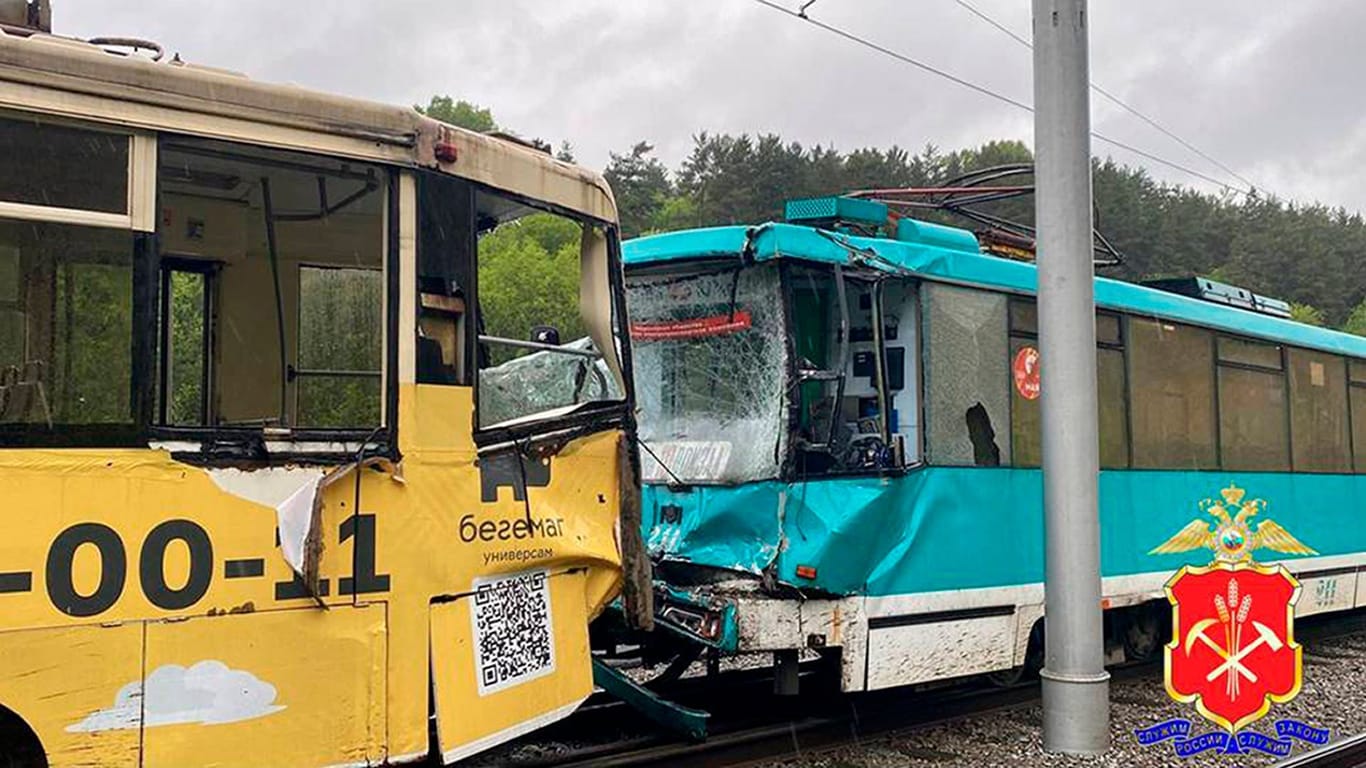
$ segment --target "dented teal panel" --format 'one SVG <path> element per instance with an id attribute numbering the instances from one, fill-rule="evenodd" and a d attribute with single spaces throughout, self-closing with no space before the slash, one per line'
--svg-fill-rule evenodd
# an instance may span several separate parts
<path id="1" fill-rule="evenodd" d="M 898 476 L 823 479 L 789 484 L 770 482 L 733 487 L 697 487 L 679 491 L 647 486 L 646 534 L 653 554 L 664 559 L 756 574 L 769 568 L 778 581 L 837 594 L 879 596 L 1036 583 L 1043 579 L 1042 473 L 1036 469 L 952 467 L 923 467 Z M 1104 576 L 1173 571 L 1184 564 L 1205 564 L 1212 556 L 1207 550 L 1158 556 L 1147 554 L 1193 519 L 1214 520 L 1197 506 L 1233 482 L 1270 505 L 1264 514 L 1324 556 L 1366 551 L 1366 526 L 1359 525 L 1363 478 L 1349 475 L 1183 471 L 1115 470 L 1100 473 L 1101 561 Z M 663 524 L 659 509 L 665 504 L 678 506 L 678 522 Z M 815 570 L 812 579 L 798 576 L 798 567 Z M 1258 558 L 1267 562 L 1283 556 L 1263 551 Z"/>
<path id="2" fill-rule="evenodd" d="M 643 534 L 651 554 L 745 573 L 759 574 L 775 560 L 782 535 L 780 515 L 787 486 L 775 480 L 732 486 L 692 486 L 676 491 L 665 486 L 646 485 L 643 492 Z M 676 513 L 678 522 L 670 522 Z"/>

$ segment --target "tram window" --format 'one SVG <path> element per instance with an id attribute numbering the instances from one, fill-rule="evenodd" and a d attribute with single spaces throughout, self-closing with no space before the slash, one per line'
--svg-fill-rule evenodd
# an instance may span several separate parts
<path id="1" fill-rule="evenodd" d="M 736 483 L 776 477 L 787 448 L 787 348 L 778 264 L 766 264 L 693 273 L 630 274 L 627 279 L 640 438 L 650 449 L 641 456 L 643 477 L 650 482 Z"/>
<path id="2" fill-rule="evenodd" d="M 1366 472 L 1366 362 L 1352 361 L 1353 382 L 1349 388 L 1349 392 L 1354 452 L 1355 452 L 1354 465 L 1357 472 Z"/>
<path id="3" fill-rule="evenodd" d="M 129 136 L 77 128 L 9 113 L 0 119 L 0 166 L 5 170 L 0 176 L 0 201 L 111 213 L 125 213 L 128 206 Z"/>
<path id="4" fill-rule="evenodd" d="M 0 245 L 0 370 L 10 365 L 17 365 L 23 361 L 25 336 L 24 322 L 25 316 L 22 302 L 20 253 L 17 247 L 5 243 Z"/>
<path id="5" fill-rule="evenodd" d="M 418 267 L 419 271 L 418 326 L 416 377 L 418 384 L 469 385 L 468 301 L 473 281 L 475 249 L 473 221 L 473 192 L 469 181 L 441 174 L 422 174 L 418 180 Z"/>
<path id="6" fill-rule="evenodd" d="M 1107 313 L 1097 313 L 1097 369 L 1099 433 L 1099 459 L 1101 468 L 1122 468 L 1129 466 L 1128 408 L 1125 384 L 1125 370 L 1119 316 Z M 1024 397 L 1020 387 L 1012 386 L 1011 403 L 1012 453 L 1015 466 L 1036 467 L 1041 465 L 1041 399 Z M 1035 337 L 1035 302 L 1018 298 L 1011 301 L 1011 320 L 1012 328 L 1011 351 L 1012 369 L 1006 373 L 1013 381 L 1015 360 L 1025 346 L 1037 349 L 1038 342 Z"/>
<path id="7" fill-rule="evenodd" d="M 1041 437 L 1041 401 L 1037 398 L 1032 399 L 1024 397 L 1018 387 L 1012 386 L 1011 403 L 1012 452 L 1015 466 L 1030 467 L 1037 467 L 1041 465 L 1042 456 Z M 1012 337 L 1010 351 L 1012 361 L 1016 360 L 1021 350 L 1027 347 L 1037 348 L 1037 341 L 1029 338 Z M 1007 371 L 1007 376 L 1013 376 L 1012 371 Z"/>
<path id="8" fill-rule="evenodd" d="M 1096 321 L 1096 337 L 1098 345 L 1106 345 L 1117 346 L 1122 344 L 1122 337 L 1120 316 L 1114 314 L 1102 312 L 1097 314 Z"/>
<path id="9" fill-rule="evenodd" d="M 580 275 L 586 247 L 593 235 L 576 219 L 545 212 L 516 199 L 479 191 L 475 196 L 478 309 L 478 359 L 477 410 L 480 429 L 540 414 L 565 413 L 575 405 L 623 398 L 617 381 L 592 342 L 580 306 Z M 583 310 L 611 312 L 610 308 L 587 307 Z"/>
<path id="10" fill-rule="evenodd" d="M 1219 420 L 1221 456 L 1223 469 L 1249 471 L 1288 471 L 1290 466 L 1285 379 L 1281 373 L 1221 365 L 1218 371 Z"/>
<path id="11" fill-rule="evenodd" d="M 1126 391 L 1126 376 L 1124 352 L 1119 349 L 1101 348 L 1097 350 L 1098 362 L 1099 436 L 1099 460 L 1101 468 L 1124 468 L 1130 465 L 1128 413 L 1128 395 Z"/>
<path id="12" fill-rule="evenodd" d="M 1219 361 L 1224 362 L 1256 366 L 1273 370 L 1282 370 L 1282 349 L 1280 345 L 1260 343 L 1222 336 L 1217 339 Z"/>
<path id="13" fill-rule="evenodd" d="M 0 291 L 0 434 L 5 443 L 21 442 L 38 434 L 56 434 L 67 428 L 131 427 L 135 421 L 132 404 L 133 233 L 129 231 L 0 219 L 0 271 L 15 279 Z"/>
<path id="14" fill-rule="evenodd" d="M 1214 413 L 1213 346 L 1209 331 L 1158 320 L 1130 318 L 1128 323 L 1129 377 L 1133 431 L 1133 466 L 1144 468 L 1213 468 L 1217 466 Z"/>
<path id="15" fill-rule="evenodd" d="M 1288 354 L 1291 412 L 1291 430 L 1294 467 L 1296 471 L 1323 472 L 1348 472 L 1351 466 L 1345 359 L 1328 354 L 1290 347 Z"/>
<path id="16" fill-rule="evenodd" d="M 159 150 L 160 243 L 163 250 L 185 264 L 212 271 L 213 312 L 205 316 L 211 341 L 207 408 L 193 423 L 173 423 L 190 414 L 177 413 L 172 425 L 181 427 L 351 430 L 368 434 L 383 422 L 381 389 L 384 329 L 384 263 L 388 180 L 380 167 L 325 157 L 181 137 L 166 137 Z M 162 319 L 172 325 L 198 322 L 182 312 Z M 173 407 L 179 392 L 161 392 L 162 401 Z M 177 384 L 173 375 L 163 383 Z"/>
<path id="17" fill-rule="evenodd" d="M 209 365 L 209 272 L 165 268 L 161 282 L 162 302 L 160 311 L 163 332 L 158 338 L 162 385 L 159 389 L 165 399 L 161 416 L 163 423 L 171 425 L 195 425 L 205 423 L 207 408 L 206 378 Z"/>
<path id="18" fill-rule="evenodd" d="M 1009 414 L 1009 384 L 1002 372 L 1008 356 L 1006 295 L 938 284 L 926 285 L 925 331 L 926 339 L 927 444 L 930 461 L 935 464 L 993 466 L 1010 463 Z"/>
<path id="19" fill-rule="evenodd" d="M 1009 306 L 1010 328 L 1011 333 L 1036 336 L 1038 332 L 1037 327 L 1037 306 L 1034 300 L 1015 297 L 1010 299 Z"/>
<path id="20" fill-rule="evenodd" d="M 369 269 L 301 267 L 299 271 L 299 303 L 298 364 L 293 373 L 297 386 L 297 423 L 304 427 L 339 427 L 380 424 L 383 290 L 381 271 Z"/>

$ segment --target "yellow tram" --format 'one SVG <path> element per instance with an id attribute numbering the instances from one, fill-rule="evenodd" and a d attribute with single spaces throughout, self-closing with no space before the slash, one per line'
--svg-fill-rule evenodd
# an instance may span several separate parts
<path id="1" fill-rule="evenodd" d="M 620 592 L 639 524 L 629 517 L 636 481 L 630 387 L 614 201 L 601 176 L 509 140 L 458 130 L 408 110 L 258 82 L 228 72 L 13 29 L 0 33 L 0 516 L 0 765 L 370 765 L 420 760 L 434 752 L 449 763 L 566 715 L 593 690 L 587 624 Z M 576 343 L 559 344 L 555 333 L 494 333 L 510 326 L 491 311 L 526 304 L 535 274 L 509 281 L 494 259 L 539 230 L 558 233 L 581 284 Z"/>

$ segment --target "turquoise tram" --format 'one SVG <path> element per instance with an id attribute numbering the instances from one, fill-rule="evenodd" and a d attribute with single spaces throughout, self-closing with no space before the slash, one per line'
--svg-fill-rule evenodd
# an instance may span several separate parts
<path id="1" fill-rule="evenodd" d="M 770 653 L 783 674 L 812 650 L 837 662 L 841 690 L 862 691 L 986 673 L 1009 679 L 1037 661 L 1043 614 L 1043 522 L 1037 335 L 1034 265 L 986 254 L 973 232 L 895 216 L 875 200 L 829 198 L 789 203 L 785 222 L 678 231 L 624 243 L 644 478 L 643 534 L 655 563 L 657 621 L 693 642 L 723 654 Z M 1144 286 L 1100 277 L 1095 281 L 1100 432 L 1101 557 L 1109 659 L 1146 658 L 1161 647 L 1165 582 L 1180 565 L 1209 563 L 1210 551 L 1150 554 L 1195 518 L 1213 522 L 1200 503 L 1226 492 L 1267 501 L 1263 513 L 1315 552 L 1304 556 L 1259 552 L 1259 561 L 1283 559 L 1303 584 L 1298 615 L 1353 609 L 1366 600 L 1366 339 L 1292 322 L 1282 303 L 1201 278 Z"/>

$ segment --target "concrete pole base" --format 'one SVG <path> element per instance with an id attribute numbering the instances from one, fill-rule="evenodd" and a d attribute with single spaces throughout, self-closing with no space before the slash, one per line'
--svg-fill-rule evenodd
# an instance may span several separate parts
<path id="1" fill-rule="evenodd" d="M 1045 669 L 1040 671 L 1043 712 L 1043 748 L 1048 752 L 1077 755 L 1096 755 L 1105 753 L 1110 745 L 1109 720 L 1109 673 L 1103 671 L 1096 675 L 1081 675 L 1057 673 Z"/>

